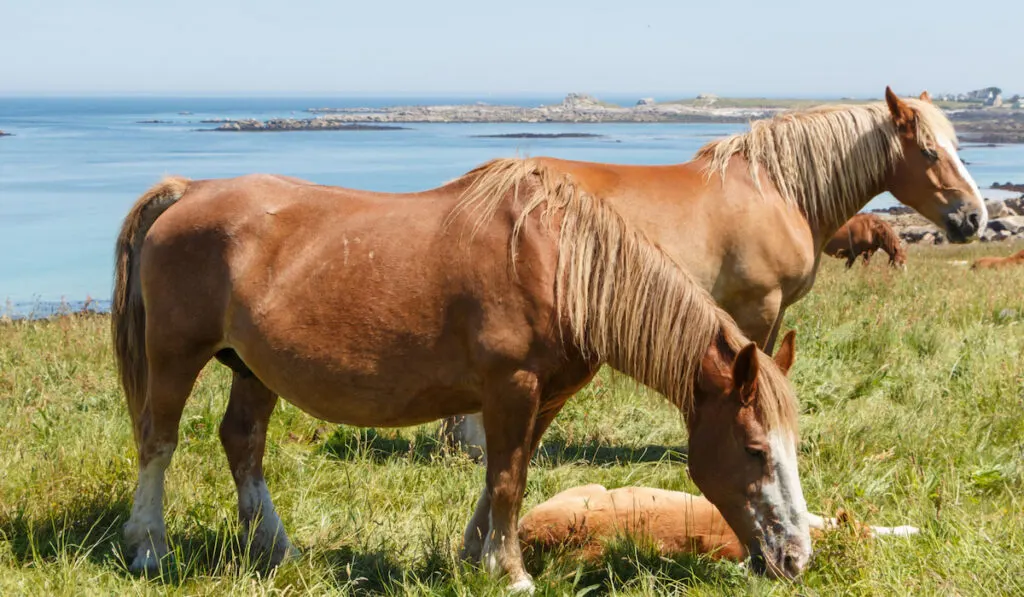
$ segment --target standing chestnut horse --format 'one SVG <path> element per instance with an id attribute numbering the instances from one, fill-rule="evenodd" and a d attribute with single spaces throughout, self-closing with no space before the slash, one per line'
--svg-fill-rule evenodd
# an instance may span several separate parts
<path id="1" fill-rule="evenodd" d="M 858 257 L 863 256 L 863 264 L 867 267 L 871 256 L 880 248 L 888 254 L 890 267 L 905 267 L 906 253 L 898 236 L 890 225 L 874 214 L 857 214 L 842 226 L 833 236 L 824 248 L 824 253 L 834 257 L 847 259 L 846 267 L 850 269 Z"/>
<path id="2" fill-rule="evenodd" d="M 951 242 L 966 242 L 986 228 L 988 215 L 979 190 L 957 154 L 956 135 L 950 122 L 924 91 L 919 99 L 900 99 L 887 87 L 885 103 L 824 106 L 751 123 L 751 131 L 709 143 L 689 163 L 665 166 L 612 165 L 530 157 L 530 169 L 570 175 L 583 190 L 611 204 L 623 217 L 686 269 L 735 320 L 743 332 L 771 353 L 787 307 L 803 297 L 812 287 L 824 247 L 839 227 L 880 193 L 887 191 L 943 229 Z M 470 416 L 455 428 L 455 438 L 466 445 L 484 445 L 478 417 Z M 485 164 L 480 170 L 505 169 L 506 159 Z M 495 192 L 517 182 L 506 180 L 495 186 Z"/>
<path id="3" fill-rule="evenodd" d="M 237 488 L 240 519 L 252 534 L 255 549 L 277 564 L 291 547 L 265 485 L 262 463 L 268 421 L 280 395 L 312 415 L 335 422 L 363 426 L 407 426 L 465 413 L 482 412 L 489 452 L 485 486 L 465 535 L 464 555 L 508 576 L 514 589 L 531 590 L 533 584 L 522 563 L 516 528 L 529 462 L 538 440 L 561 407 L 605 362 L 666 395 L 683 413 L 690 435 L 689 469 L 696 484 L 721 511 L 763 572 L 792 577 L 804 569 L 810 554 L 808 520 L 797 468 L 795 400 L 786 376 L 794 354 L 790 335 L 774 361 L 743 337 L 733 321 L 686 272 L 604 201 L 583 191 L 565 175 L 524 162 L 506 162 L 421 194 L 393 195 L 326 187 L 269 175 L 205 181 L 166 180 L 142 196 L 125 219 L 118 241 L 113 310 L 114 347 L 139 452 L 139 481 L 125 535 L 134 552 L 133 571 L 156 570 L 168 551 L 163 511 L 164 476 L 176 446 L 181 413 L 201 368 L 215 356 L 235 371 L 220 435 Z M 494 193 L 494 176 L 516 183 Z"/>

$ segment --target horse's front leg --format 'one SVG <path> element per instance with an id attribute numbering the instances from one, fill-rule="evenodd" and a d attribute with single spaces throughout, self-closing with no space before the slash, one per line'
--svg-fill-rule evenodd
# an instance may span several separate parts
<path id="1" fill-rule="evenodd" d="M 276 512 L 264 479 L 262 465 L 266 441 L 267 425 L 277 401 L 277 396 L 250 373 L 243 374 L 235 373 L 232 385 L 228 407 L 220 427 L 220 436 L 238 492 L 238 504 L 239 518 L 255 556 L 268 565 L 275 566 L 293 551 L 282 523 Z"/>
<path id="2" fill-rule="evenodd" d="M 524 568 L 518 536 L 518 518 L 525 487 L 541 393 L 537 376 L 531 372 L 518 371 L 503 387 L 490 395 L 484 405 L 483 415 L 487 441 L 487 491 L 490 503 L 489 530 L 484 540 L 482 560 L 489 573 L 507 575 L 513 591 L 533 592 L 533 580 Z"/>

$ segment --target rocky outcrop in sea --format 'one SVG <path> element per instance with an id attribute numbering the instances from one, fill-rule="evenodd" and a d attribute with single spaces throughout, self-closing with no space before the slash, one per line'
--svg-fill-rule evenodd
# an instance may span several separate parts
<path id="1" fill-rule="evenodd" d="M 214 129 L 206 129 L 221 132 L 256 132 L 329 130 L 334 131 L 379 131 L 402 130 L 406 127 L 381 125 L 351 123 L 329 118 L 319 117 L 310 119 L 274 119 L 263 121 L 254 119 L 234 120 L 224 120 L 222 124 Z"/>

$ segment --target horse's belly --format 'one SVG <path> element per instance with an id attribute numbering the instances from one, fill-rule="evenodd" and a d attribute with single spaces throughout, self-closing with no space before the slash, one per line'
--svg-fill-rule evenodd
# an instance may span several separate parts
<path id="1" fill-rule="evenodd" d="M 259 379 L 278 395 L 311 415 L 331 422 L 362 426 L 392 427 L 413 425 L 451 416 L 480 410 L 481 406 L 478 396 L 466 388 L 451 383 L 439 376 L 424 374 L 419 365 L 399 372 L 386 363 L 360 365 L 361 358 L 349 363 L 341 356 L 327 364 L 315 359 L 297 359 L 279 353 L 270 358 L 242 353 L 241 358 Z M 437 362 L 434 369 L 442 369 L 443 365 Z"/>
<path id="2" fill-rule="evenodd" d="M 314 289 L 303 296 L 289 295 L 266 312 L 237 304 L 227 342 L 261 381 L 283 398 L 316 417 L 334 422 L 365 426 L 404 426 L 480 410 L 480 401 L 473 389 L 474 373 L 470 351 L 480 351 L 470 325 L 444 306 L 449 301 L 421 298 L 418 307 L 392 298 L 395 291 L 364 282 L 362 289 L 334 297 Z"/>

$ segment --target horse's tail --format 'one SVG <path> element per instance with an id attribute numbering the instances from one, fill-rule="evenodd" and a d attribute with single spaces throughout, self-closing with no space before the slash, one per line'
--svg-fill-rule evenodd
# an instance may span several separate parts
<path id="1" fill-rule="evenodd" d="M 162 213 L 182 197 L 189 185 L 188 179 L 169 176 L 143 194 L 125 217 L 116 243 L 115 254 L 115 276 L 112 305 L 112 333 L 114 353 L 122 386 L 125 392 L 135 434 L 138 440 L 137 422 L 145 401 L 148 369 L 145 342 L 145 308 L 142 298 L 139 266 L 142 243 L 149 229 Z"/>

